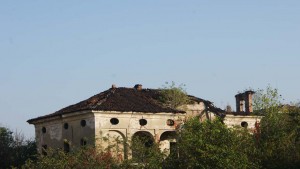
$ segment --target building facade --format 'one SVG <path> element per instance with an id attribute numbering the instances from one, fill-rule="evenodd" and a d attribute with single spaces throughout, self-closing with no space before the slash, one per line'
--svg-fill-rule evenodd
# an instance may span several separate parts
<path id="1" fill-rule="evenodd" d="M 35 128 L 37 146 L 40 153 L 44 153 L 49 148 L 58 149 L 62 149 L 67 152 L 82 146 L 89 145 L 99 146 L 106 148 L 112 145 L 117 145 L 118 149 L 113 151 L 122 159 L 130 157 L 128 154 L 128 148 L 125 141 L 131 140 L 137 137 L 146 137 L 151 142 L 155 142 L 160 143 L 160 148 L 168 153 L 172 147 L 176 142 L 176 129 L 182 125 L 187 118 L 198 116 L 200 122 L 209 119 L 213 119 L 218 116 L 225 119 L 224 121 L 228 126 L 239 125 L 244 121 L 251 126 L 258 120 L 251 116 L 247 116 L 248 112 L 242 116 L 241 111 L 237 114 L 232 113 L 225 116 L 225 111 L 214 106 L 212 102 L 189 95 L 188 94 L 189 101 L 187 105 L 180 109 L 174 109 L 164 106 L 160 100 L 161 94 L 160 89 L 143 89 L 141 85 L 136 85 L 132 88 L 116 87 L 114 84 L 111 88 L 73 105 L 64 108 L 51 114 L 35 118 L 28 120 L 28 123 L 33 124 Z"/>

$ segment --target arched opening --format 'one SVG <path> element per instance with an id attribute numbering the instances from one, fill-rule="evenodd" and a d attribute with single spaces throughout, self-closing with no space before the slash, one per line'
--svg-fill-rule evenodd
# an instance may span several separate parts
<path id="1" fill-rule="evenodd" d="M 162 133 L 160 137 L 160 144 L 159 146 L 162 152 L 163 152 L 167 155 L 176 155 L 177 153 L 177 148 L 176 141 L 177 135 L 175 131 L 167 131 L 163 133 Z"/>
<path id="2" fill-rule="evenodd" d="M 151 149 L 154 143 L 154 139 L 151 133 L 150 133 L 146 131 L 137 131 L 132 137 L 132 143 L 131 147 L 132 153 L 132 159 L 136 162 L 145 162 L 145 159 L 149 158 Z"/>
<path id="3" fill-rule="evenodd" d="M 108 150 L 121 161 L 121 160 L 126 159 L 128 159 L 127 154 L 127 148 L 125 136 L 123 133 L 117 130 L 110 130 L 107 135 L 108 146 Z"/>

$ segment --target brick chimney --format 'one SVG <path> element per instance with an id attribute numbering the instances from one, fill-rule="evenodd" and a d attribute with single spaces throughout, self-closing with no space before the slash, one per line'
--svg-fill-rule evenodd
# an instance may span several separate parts
<path id="1" fill-rule="evenodd" d="M 244 101 L 243 94 L 241 93 L 236 95 L 235 94 L 236 102 L 236 112 L 244 112 Z"/>
<path id="2" fill-rule="evenodd" d="M 248 91 L 243 92 L 245 93 L 240 93 L 236 95 L 235 94 L 236 102 L 236 112 L 240 113 L 241 112 L 245 112 L 247 114 L 254 112 L 253 111 L 252 101 L 253 95 L 255 92 L 250 90 Z"/>
<path id="3" fill-rule="evenodd" d="M 113 83 L 111 88 L 114 89 L 118 87 L 114 84 Z"/>
<path id="4" fill-rule="evenodd" d="M 135 89 L 139 91 L 140 90 L 142 90 L 142 85 L 140 84 L 136 84 L 134 87 Z"/>
<path id="5" fill-rule="evenodd" d="M 244 94 L 245 104 L 245 112 L 248 113 L 252 113 L 253 111 L 253 106 L 252 102 L 253 94 L 256 92 L 252 91 L 248 90 L 250 91 L 246 91 Z"/>

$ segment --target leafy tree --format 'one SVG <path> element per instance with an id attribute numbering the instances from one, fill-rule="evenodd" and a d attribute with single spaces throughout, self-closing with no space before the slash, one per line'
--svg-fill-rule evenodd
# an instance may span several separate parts
<path id="1" fill-rule="evenodd" d="M 24 164 L 26 160 L 30 159 L 34 159 L 37 152 L 36 151 L 36 145 L 34 141 L 30 140 L 25 140 L 25 138 L 22 134 L 17 132 L 13 135 L 13 132 L 9 129 L 5 127 L 0 127 L 0 168 L 9 168 L 13 166 L 18 167 L 20 167 Z"/>
<path id="2" fill-rule="evenodd" d="M 187 104 L 189 100 L 188 96 L 184 88 L 185 84 L 181 84 L 178 86 L 175 85 L 175 82 L 172 81 L 170 85 L 167 81 L 165 84 L 167 85 L 163 86 L 163 87 L 160 92 L 161 94 L 160 101 L 164 103 L 167 106 L 174 109 L 180 108 L 179 107 Z"/>
<path id="3" fill-rule="evenodd" d="M 131 147 L 130 147 L 132 151 L 132 159 L 130 159 L 123 161 L 121 165 L 119 166 L 120 168 L 145 169 L 157 169 L 162 168 L 162 164 L 164 160 L 165 156 L 163 152 L 159 149 L 159 144 L 154 142 L 148 138 L 146 137 L 137 137 L 132 140 Z"/>
<path id="4" fill-rule="evenodd" d="M 269 86 L 264 90 L 259 90 L 256 92 L 256 96 L 254 104 L 257 115 L 258 114 L 264 115 L 261 121 L 260 128 L 259 148 L 261 153 L 262 167 L 267 168 L 299 168 L 300 164 L 300 108 L 296 106 L 288 106 L 290 105 L 283 106 L 281 102 L 281 95 L 279 95 L 278 90 Z"/>
<path id="5" fill-rule="evenodd" d="M 247 131 L 243 130 L 235 130 L 227 128 L 220 120 L 206 121 L 199 123 L 199 118 L 193 118 L 185 123 L 183 129 L 179 133 L 178 144 L 178 151 L 172 154 L 165 164 L 166 168 L 259 168 L 258 161 L 256 157 L 255 143 L 252 135 L 250 135 Z"/>
<path id="6" fill-rule="evenodd" d="M 253 100 L 253 105 L 254 113 L 260 115 L 265 115 L 269 112 L 274 112 L 278 111 L 279 106 L 282 105 L 282 96 L 279 94 L 278 89 L 274 88 L 273 89 L 270 85 L 268 86 L 267 86 L 265 90 L 261 89 L 256 90 Z"/>
<path id="7" fill-rule="evenodd" d="M 4 127 L 0 127 L 0 162 L 0 168 L 8 168 L 11 164 L 12 166 L 13 160 L 13 148 L 14 142 L 13 138 L 12 133 L 8 128 Z"/>

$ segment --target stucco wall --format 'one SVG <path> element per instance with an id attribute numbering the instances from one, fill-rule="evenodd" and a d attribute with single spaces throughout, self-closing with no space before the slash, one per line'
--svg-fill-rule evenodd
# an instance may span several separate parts
<path id="1" fill-rule="evenodd" d="M 248 126 L 247 128 L 253 130 L 255 129 L 255 124 L 256 122 L 259 123 L 262 117 L 260 116 L 243 116 L 235 115 L 237 116 L 233 115 L 226 115 L 225 120 L 224 118 L 224 123 L 229 127 L 239 126 L 242 127 L 242 122 L 247 122 Z"/>
<path id="2" fill-rule="evenodd" d="M 101 111 L 97 112 L 94 112 L 95 116 L 96 135 L 97 145 L 101 145 L 104 149 L 110 144 L 115 144 L 114 140 L 117 138 L 120 140 L 127 138 L 131 140 L 133 135 L 138 132 L 143 132 L 147 134 L 151 135 L 154 141 L 158 142 L 160 141 L 160 137 L 164 132 L 171 131 L 175 131 L 177 125 L 181 123 L 185 118 L 185 114 L 160 113 L 149 113 L 127 112 L 112 112 L 114 111 L 106 112 Z M 117 146 L 119 147 L 118 154 L 124 158 L 125 158 L 124 147 L 120 144 Z M 114 125 L 109 121 L 113 118 L 117 118 L 119 120 L 119 124 Z M 147 120 L 147 125 L 142 126 L 138 120 L 143 119 Z M 175 124 L 170 126 L 166 123 L 168 119 L 174 120 Z M 164 145 L 163 148 L 169 147 Z M 102 141 L 106 139 L 108 141 Z"/>
<path id="3" fill-rule="evenodd" d="M 95 123 L 93 113 L 85 112 L 77 116 L 76 114 L 64 116 L 61 118 L 55 118 L 43 120 L 40 120 L 35 124 L 36 138 L 38 150 L 40 152 L 42 152 L 42 146 L 46 145 L 48 149 L 49 148 L 58 149 L 56 148 L 64 149 L 64 143 L 68 143 L 71 149 L 80 145 L 83 138 L 86 140 L 87 144 L 94 144 L 95 132 Z M 86 121 L 86 125 L 83 127 L 81 124 L 82 119 Z M 68 128 L 66 130 L 64 127 L 65 124 L 68 124 Z M 42 132 L 43 128 L 45 128 L 47 132 Z"/>

